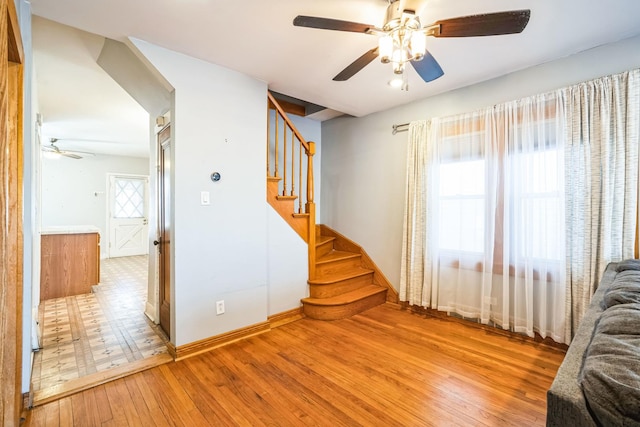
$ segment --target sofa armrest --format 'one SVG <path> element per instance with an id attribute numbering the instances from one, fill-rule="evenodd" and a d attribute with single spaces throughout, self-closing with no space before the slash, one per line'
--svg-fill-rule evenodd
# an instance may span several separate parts
<path id="1" fill-rule="evenodd" d="M 586 401 L 579 383 L 579 378 L 585 353 L 591 340 L 594 327 L 603 310 L 601 302 L 607 289 L 611 284 L 617 273 L 616 268 L 617 263 L 610 263 L 607 267 L 597 289 L 572 341 L 562 363 L 550 388 L 547 393 L 547 426 L 553 426 L 564 427 L 569 425 L 592 426 L 597 426 L 588 410 Z"/>

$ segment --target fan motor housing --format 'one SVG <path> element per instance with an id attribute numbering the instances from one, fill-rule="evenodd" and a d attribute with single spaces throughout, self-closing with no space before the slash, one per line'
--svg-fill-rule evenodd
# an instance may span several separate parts
<path id="1" fill-rule="evenodd" d="M 401 26 L 410 20 L 414 20 L 417 25 L 416 29 L 420 28 L 418 17 L 415 15 L 415 11 L 404 8 L 404 1 L 400 0 L 396 0 L 390 4 L 387 8 L 383 30 L 390 31 Z M 411 27 L 416 26 L 413 23 Z"/>

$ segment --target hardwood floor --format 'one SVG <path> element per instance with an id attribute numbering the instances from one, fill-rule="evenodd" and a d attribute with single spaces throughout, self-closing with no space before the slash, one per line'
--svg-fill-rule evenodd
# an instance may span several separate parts
<path id="1" fill-rule="evenodd" d="M 499 334 L 457 321 L 411 314 L 386 303 L 351 318 L 329 322 L 305 318 L 265 333 L 182 361 L 165 364 L 33 409 L 29 414 L 26 426 L 107 426 L 168 425 L 203 426 L 211 425 L 284 426 L 310 425 L 329 426 L 541 426 L 545 423 L 546 393 L 564 356 L 564 351 L 543 344 Z"/>

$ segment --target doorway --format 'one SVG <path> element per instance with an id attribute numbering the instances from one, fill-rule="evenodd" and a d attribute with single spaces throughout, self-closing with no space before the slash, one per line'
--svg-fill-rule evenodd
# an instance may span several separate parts
<path id="1" fill-rule="evenodd" d="M 108 43 L 105 38 L 33 16 L 34 61 L 39 75 L 48 77 L 37 81 L 38 108 L 45 113 L 41 122 L 43 141 L 56 140 L 61 152 L 73 152 L 78 155 L 48 159 L 38 166 L 40 191 L 35 204 L 38 209 L 44 208 L 42 221 L 37 227 L 76 225 L 91 225 L 100 229 L 102 260 L 98 292 L 84 294 L 73 301 L 57 301 L 57 309 L 47 310 L 47 320 L 35 302 L 33 309 L 40 321 L 39 328 L 44 330 L 49 319 L 61 325 L 69 325 L 68 334 L 54 336 L 48 333 L 39 342 L 41 356 L 47 353 L 47 364 L 62 373 L 70 362 L 72 350 L 80 350 L 86 355 L 93 354 L 93 358 L 77 358 L 79 367 L 87 374 L 100 373 L 103 366 L 119 365 L 115 369 L 125 368 L 124 362 L 148 354 L 145 341 L 151 338 L 140 334 L 131 326 L 129 315 L 148 323 L 146 312 L 155 322 L 159 322 L 157 272 L 148 270 L 155 253 L 148 257 L 150 235 L 156 237 L 157 220 L 154 216 L 158 209 L 155 191 L 149 195 L 149 188 L 154 188 L 157 174 L 155 154 L 149 161 L 149 145 L 155 146 L 155 138 L 150 142 L 150 112 L 129 94 L 125 87 L 102 67 L 108 64 L 95 57 Z M 143 293 L 149 297 L 130 305 L 136 309 L 114 315 L 106 314 L 99 302 L 118 291 L 133 288 L 132 281 L 139 282 L 141 276 Z M 144 184 L 132 193 L 134 198 L 151 200 L 151 204 L 145 204 L 143 213 L 137 212 L 139 204 L 123 207 L 123 215 L 106 215 L 117 194 L 112 189 L 123 183 L 121 194 L 140 184 L 139 178 L 145 178 Z M 105 333 L 105 328 L 116 324 L 125 324 L 124 330 L 113 335 L 121 345 L 124 358 L 114 357 L 120 350 Z M 94 319 L 73 321 L 72 316 L 90 314 Z M 117 304 L 121 309 L 128 299 L 118 296 Z M 93 328 L 93 321 L 100 322 L 100 332 Z M 91 352 L 104 344 L 104 353 Z M 89 337 L 89 344 L 77 339 L 83 336 Z M 75 380 L 69 371 L 67 384 Z M 155 323 L 149 323 L 155 330 L 162 332 Z M 142 229 L 151 225 L 151 234 Z M 140 189 L 144 189 L 144 197 L 140 197 Z M 147 280 L 150 271 L 152 285 Z M 39 279 L 34 284 L 39 291 Z M 114 175 L 114 181 L 110 181 L 109 174 Z M 99 288 L 108 282 L 110 287 Z M 114 227 L 108 224 L 114 218 Z M 150 224 L 144 223 L 151 216 Z"/>
<path id="2" fill-rule="evenodd" d="M 45 191 L 41 203 L 47 218 L 84 223 L 103 221 L 98 228 L 105 237 L 101 244 L 105 257 L 100 262 L 99 284 L 84 293 L 42 301 L 38 311 L 39 326 L 41 331 L 40 350 L 35 354 L 32 379 L 33 401 L 35 405 L 58 394 L 89 387 L 108 378 L 136 371 L 141 366 L 151 366 L 172 360 L 166 349 L 166 339 L 159 326 L 151 322 L 144 312 L 147 301 L 149 262 L 149 237 L 147 220 L 149 211 L 149 176 L 149 158 L 134 159 L 123 156 L 98 154 L 80 159 L 64 158 L 43 161 L 42 176 Z M 46 204 L 64 201 L 63 208 Z M 135 173 L 113 173 L 134 169 Z M 77 215 L 67 217 L 61 214 Z"/>

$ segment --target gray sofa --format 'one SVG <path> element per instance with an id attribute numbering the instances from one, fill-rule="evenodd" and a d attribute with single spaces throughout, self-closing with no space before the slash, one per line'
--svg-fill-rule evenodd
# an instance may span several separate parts
<path id="1" fill-rule="evenodd" d="M 547 426 L 640 426 L 640 260 L 628 260 L 609 264 L 594 295 L 586 313 L 547 394 Z"/>

